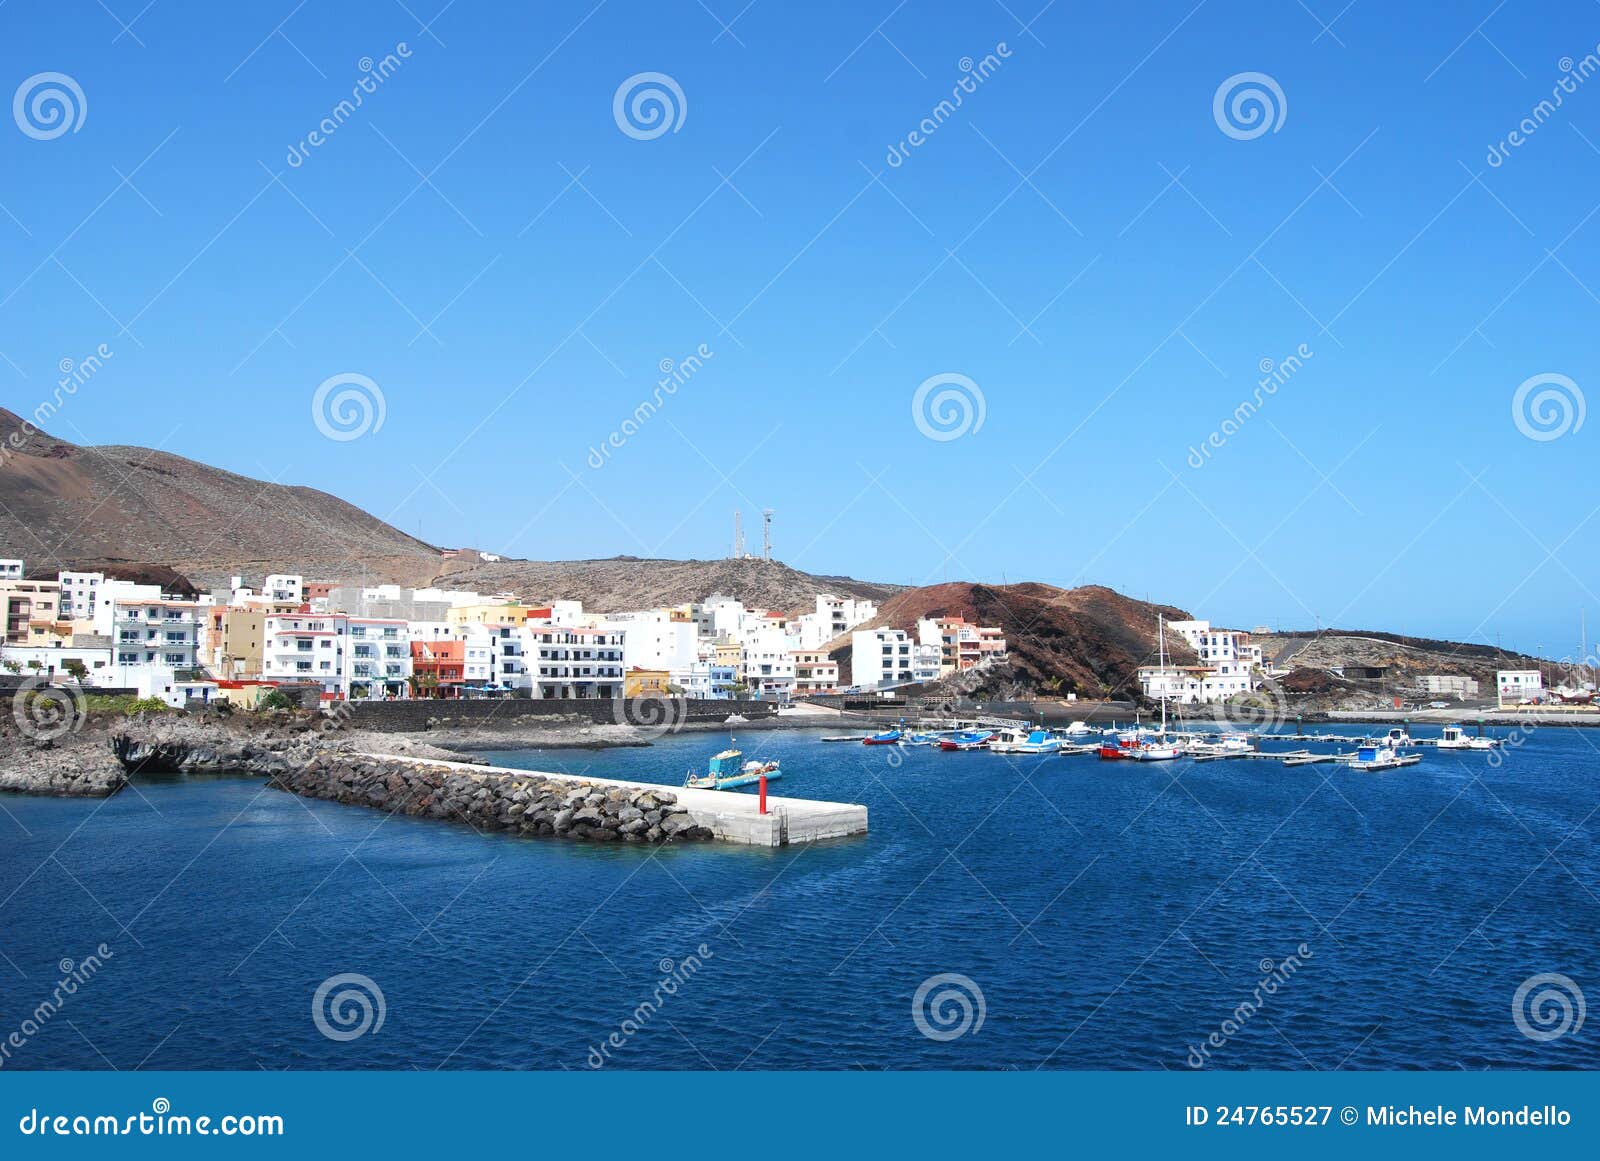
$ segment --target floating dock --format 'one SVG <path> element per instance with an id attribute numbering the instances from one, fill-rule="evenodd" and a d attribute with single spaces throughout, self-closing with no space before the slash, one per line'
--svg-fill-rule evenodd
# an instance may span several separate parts
<path id="1" fill-rule="evenodd" d="M 688 809 L 696 824 L 709 828 L 717 840 L 755 846 L 776 847 L 865 834 L 869 831 L 867 806 L 768 795 L 768 814 L 761 814 L 758 794 L 686 788 L 679 786 L 601 778 L 552 772 L 428 759 L 421 764 L 444 767 L 477 777 L 533 777 L 572 784 L 627 788 L 632 791 L 668 792 L 676 796 L 677 802 Z M 416 765 L 420 760 L 402 755 L 373 754 L 369 756 Z"/>

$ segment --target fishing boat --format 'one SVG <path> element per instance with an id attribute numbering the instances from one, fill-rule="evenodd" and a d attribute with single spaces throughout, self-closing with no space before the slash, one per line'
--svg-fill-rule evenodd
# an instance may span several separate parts
<path id="1" fill-rule="evenodd" d="M 1110 741 L 1103 742 L 1097 752 L 1098 758 L 1102 760 L 1120 760 L 1126 757 L 1126 750 L 1114 739 Z"/>
<path id="2" fill-rule="evenodd" d="M 988 731 L 976 730 L 960 730 L 942 739 L 938 743 L 940 750 L 951 751 L 962 751 L 988 748 L 993 734 Z"/>
<path id="3" fill-rule="evenodd" d="M 949 731 L 943 732 L 918 732 L 912 733 L 902 739 L 902 744 L 908 746 L 934 746 L 950 735 Z"/>
<path id="4" fill-rule="evenodd" d="M 742 752 L 736 749 L 729 749 L 720 752 L 709 759 L 706 774 L 699 776 L 690 771 L 684 783 L 685 788 L 725 790 L 756 784 L 764 775 L 769 781 L 782 777 L 780 764 L 777 760 L 761 761 L 743 761 Z"/>
<path id="5" fill-rule="evenodd" d="M 1354 756 L 1346 760 L 1351 769 L 1369 772 L 1381 772 L 1419 763 L 1421 759 L 1420 755 L 1401 755 L 1393 747 L 1386 744 L 1360 746 Z"/>
<path id="6" fill-rule="evenodd" d="M 1086 736 L 1092 732 L 1090 728 L 1085 721 L 1078 720 L 1073 722 L 1062 731 L 1064 735 L 1074 737 Z"/>
<path id="7" fill-rule="evenodd" d="M 1501 745 L 1499 739 L 1480 736 L 1476 737 L 1468 736 L 1460 724 L 1451 724 L 1444 727 L 1440 738 L 1436 744 L 1438 749 L 1463 750 L 1493 750 Z"/>
<path id="8" fill-rule="evenodd" d="M 892 745 L 900 743 L 904 735 L 904 731 L 897 728 L 870 735 L 862 740 L 864 745 Z"/>
<path id="9" fill-rule="evenodd" d="M 1023 754 L 1053 754 L 1060 751 L 1064 741 L 1044 728 L 1025 730 L 1009 728 L 997 731 L 988 747 L 992 752 Z"/>

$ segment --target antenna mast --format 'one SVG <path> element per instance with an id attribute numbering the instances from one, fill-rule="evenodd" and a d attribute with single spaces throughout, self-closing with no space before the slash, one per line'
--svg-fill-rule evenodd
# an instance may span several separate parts
<path id="1" fill-rule="evenodd" d="M 742 526 L 741 512 L 736 508 L 734 515 L 734 532 L 733 551 L 732 555 L 734 559 L 742 559 L 745 554 L 744 536 Z"/>
<path id="2" fill-rule="evenodd" d="M 762 558 L 766 561 L 771 561 L 771 521 L 775 510 L 768 508 L 762 510 L 763 522 L 763 549 Z"/>

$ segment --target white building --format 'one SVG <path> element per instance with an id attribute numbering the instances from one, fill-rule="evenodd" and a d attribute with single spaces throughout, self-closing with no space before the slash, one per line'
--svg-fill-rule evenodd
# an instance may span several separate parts
<path id="1" fill-rule="evenodd" d="M 742 648 L 742 666 L 745 683 L 753 697 L 786 703 L 793 698 L 796 677 L 795 652 L 798 639 L 779 627 L 767 627 L 752 631 L 744 640 Z"/>
<path id="2" fill-rule="evenodd" d="M 624 643 L 624 664 L 627 669 L 668 670 L 688 668 L 698 659 L 698 635 L 696 622 L 667 609 L 657 609 L 614 614 L 603 618 L 596 618 L 592 627 L 622 634 Z"/>
<path id="3" fill-rule="evenodd" d="M 817 594 L 815 612 L 804 614 L 797 619 L 799 644 L 798 649 L 816 650 L 877 616 L 878 609 L 875 602 L 835 596 L 830 594 Z"/>
<path id="4" fill-rule="evenodd" d="M 683 691 L 685 697 L 701 699 L 726 699 L 732 697 L 732 688 L 738 681 L 738 667 L 707 660 L 697 660 L 689 666 L 671 670 L 669 674 L 669 682 Z"/>
<path id="5" fill-rule="evenodd" d="M 0 562 L 0 580 L 19 580 L 23 578 L 25 570 L 24 560 L 16 558 L 2 558 Z"/>
<path id="6" fill-rule="evenodd" d="M 296 574 L 270 574 L 265 577 L 261 594 L 266 600 L 280 604 L 289 603 L 298 605 L 303 602 L 304 585 L 303 576 Z"/>
<path id="7" fill-rule="evenodd" d="M 25 646 L 0 645 L 0 662 L 16 666 L 22 675 L 38 675 L 61 680 L 76 679 L 67 664 L 70 660 L 82 666 L 84 672 L 83 683 L 92 686 L 114 686 L 116 671 L 113 659 L 113 650 L 109 647 L 84 647 L 69 645 Z"/>
<path id="8" fill-rule="evenodd" d="M 535 697 L 561 699 L 621 698 L 623 689 L 625 634 L 615 630 L 551 624 L 529 624 L 520 629 L 527 643 L 528 663 Z"/>
<path id="9" fill-rule="evenodd" d="M 113 685 L 137 685 L 134 669 L 160 667 L 176 670 L 198 667 L 201 618 L 199 603 L 166 598 L 157 585 L 145 585 L 111 579 L 102 583 L 93 618 L 94 632 L 110 638 L 119 672 Z"/>
<path id="10" fill-rule="evenodd" d="M 1538 670 L 1505 670 L 1497 672 L 1497 690 L 1500 703 L 1518 704 L 1538 700 L 1543 692 L 1542 672 Z"/>
<path id="11" fill-rule="evenodd" d="M 62 620 L 93 621 L 105 578 L 102 572 L 60 571 L 57 576 L 60 585 L 59 616 Z"/>
<path id="12" fill-rule="evenodd" d="M 871 630 L 857 630 L 852 633 L 852 679 L 855 686 L 865 690 L 875 689 L 890 685 L 909 683 L 919 679 L 915 676 L 913 642 L 904 630 L 880 628 Z"/>
<path id="13" fill-rule="evenodd" d="M 317 683 L 329 697 L 378 700 L 409 697 L 408 681 L 411 671 L 408 624 L 400 620 L 354 617 L 341 613 L 322 614 L 293 612 L 268 614 L 263 621 L 262 678 Z"/>

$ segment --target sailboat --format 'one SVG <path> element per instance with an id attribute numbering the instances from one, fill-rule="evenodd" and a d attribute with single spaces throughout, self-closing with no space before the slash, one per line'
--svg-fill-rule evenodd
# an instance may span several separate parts
<path id="1" fill-rule="evenodd" d="M 1133 742 L 1122 742 L 1122 758 L 1138 761 L 1158 761 L 1173 760 L 1182 756 L 1183 751 L 1167 737 L 1167 699 L 1163 693 L 1160 699 L 1161 716 L 1161 729 L 1151 740 L 1142 740 L 1136 737 Z M 1164 645 L 1164 615 L 1160 615 L 1158 623 L 1158 670 L 1165 675 L 1166 659 Z"/>

